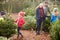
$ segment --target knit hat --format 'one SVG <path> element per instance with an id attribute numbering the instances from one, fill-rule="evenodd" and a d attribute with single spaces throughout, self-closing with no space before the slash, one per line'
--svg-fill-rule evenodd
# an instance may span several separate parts
<path id="1" fill-rule="evenodd" d="M 58 10 L 58 8 L 54 8 L 54 12 L 57 12 Z"/>
<path id="2" fill-rule="evenodd" d="M 19 15 L 21 15 L 21 16 L 25 14 L 25 12 L 21 11 L 20 10 Z"/>

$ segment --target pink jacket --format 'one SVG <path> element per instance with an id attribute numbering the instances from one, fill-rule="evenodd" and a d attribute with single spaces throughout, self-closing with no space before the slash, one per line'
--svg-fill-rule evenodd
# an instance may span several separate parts
<path id="1" fill-rule="evenodd" d="M 17 23 L 18 27 L 22 27 L 25 22 L 24 19 L 23 15 L 24 17 L 25 12 L 21 11 L 18 13 L 20 15 L 16 21 L 15 22 Z"/>
<path id="2" fill-rule="evenodd" d="M 15 22 L 17 23 L 18 27 L 20 27 L 20 29 L 25 22 L 23 16 L 20 16 Z"/>

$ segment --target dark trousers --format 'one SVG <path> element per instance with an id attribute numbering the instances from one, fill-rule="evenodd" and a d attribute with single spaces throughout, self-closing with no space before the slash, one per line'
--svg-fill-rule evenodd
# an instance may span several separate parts
<path id="1" fill-rule="evenodd" d="M 42 23 L 45 19 L 45 17 L 41 17 L 37 20 L 36 21 L 36 33 L 40 33 L 41 25 Z M 44 28 L 43 27 L 43 29 L 44 29 Z"/>
<path id="2" fill-rule="evenodd" d="M 18 33 L 18 37 L 20 35 L 22 35 L 20 31 L 21 29 L 19 26 L 17 29 Z"/>

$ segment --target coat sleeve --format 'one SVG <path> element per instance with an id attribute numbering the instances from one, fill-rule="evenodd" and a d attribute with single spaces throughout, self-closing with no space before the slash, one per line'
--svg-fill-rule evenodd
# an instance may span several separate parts
<path id="1" fill-rule="evenodd" d="M 36 12 L 36 19 L 38 20 L 40 16 L 40 13 L 37 7 Z"/>
<path id="2" fill-rule="evenodd" d="M 22 22 L 22 24 L 25 24 L 25 21 L 23 17 Z"/>
<path id="3" fill-rule="evenodd" d="M 55 21 L 54 20 L 54 16 L 52 14 L 51 16 L 51 22 Z"/>
<path id="4" fill-rule="evenodd" d="M 17 24 L 18 19 L 17 19 L 13 22 L 16 22 Z"/>
<path id="5" fill-rule="evenodd" d="M 48 11 L 50 14 L 51 16 L 50 8 L 48 6 Z"/>

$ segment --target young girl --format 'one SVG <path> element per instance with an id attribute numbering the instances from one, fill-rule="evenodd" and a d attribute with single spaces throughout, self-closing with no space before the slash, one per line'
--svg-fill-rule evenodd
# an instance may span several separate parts
<path id="1" fill-rule="evenodd" d="M 17 28 L 18 34 L 18 38 L 19 36 L 20 34 L 22 38 L 23 37 L 22 33 L 20 31 L 22 27 L 25 22 L 23 17 L 24 17 L 25 12 L 22 12 L 22 11 L 17 14 L 19 15 L 15 22 L 17 23 L 18 29 Z"/>

